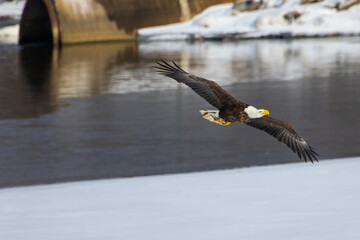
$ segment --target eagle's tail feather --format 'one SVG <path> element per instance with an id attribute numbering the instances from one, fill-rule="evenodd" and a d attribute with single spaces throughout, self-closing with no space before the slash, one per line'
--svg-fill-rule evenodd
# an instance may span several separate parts
<path id="1" fill-rule="evenodd" d="M 230 122 L 226 122 L 226 121 L 219 117 L 219 110 L 199 110 L 202 115 L 203 118 L 209 121 L 219 124 L 223 126 L 226 126 L 230 124 Z"/>

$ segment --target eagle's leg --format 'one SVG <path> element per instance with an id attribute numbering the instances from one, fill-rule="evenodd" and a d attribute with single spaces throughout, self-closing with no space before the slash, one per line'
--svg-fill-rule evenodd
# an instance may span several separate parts
<path id="1" fill-rule="evenodd" d="M 223 121 L 225 121 L 221 118 L 219 118 L 214 121 L 217 123 L 223 125 Z"/>
<path id="2" fill-rule="evenodd" d="M 219 124 L 223 126 L 226 126 L 230 124 L 230 122 L 228 122 L 223 119 L 219 117 L 219 110 L 200 110 L 201 113 L 203 117 L 204 118 L 212 122 Z"/>
<path id="3" fill-rule="evenodd" d="M 213 121 L 223 126 L 226 126 L 230 124 L 232 122 L 225 121 L 224 119 L 220 118 L 217 119 Z"/>
<path id="4" fill-rule="evenodd" d="M 214 121 L 221 125 L 226 126 L 230 124 L 232 122 L 225 121 L 224 119 L 220 118 Z"/>

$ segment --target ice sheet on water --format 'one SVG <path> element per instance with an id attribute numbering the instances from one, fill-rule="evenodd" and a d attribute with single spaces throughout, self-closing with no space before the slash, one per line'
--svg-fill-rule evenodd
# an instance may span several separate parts
<path id="1" fill-rule="evenodd" d="M 23 187 L 0 190 L 0 238 L 16 240 L 25 238 L 30 240 L 75 239 L 149 239 L 259 239 L 264 240 L 271 239 L 359 239 L 360 231 L 358 227 L 360 223 L 360 177 L 358 173 L 360 168 L 360 157 L 327 161 L 323 160 L 316 164 L 299 163 L 208 172 L 92 181 L 30 187 Z"/>

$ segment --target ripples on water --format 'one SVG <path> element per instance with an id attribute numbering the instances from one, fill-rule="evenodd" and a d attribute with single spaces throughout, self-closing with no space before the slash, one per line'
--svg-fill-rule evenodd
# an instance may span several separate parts
<path id="1" fill-rule="evenodd" d="M 312 77 L 328 77 L 334 74 L 352 74 L 358 71 L 360 59 L 360 43 L 358 38 L 310 39 L 289 41 L 281 40 L 272 40 L 228 42 L 197 42 L 193 43 L 177 42 L 142 43 L 138 45 L 134 43 L 123 43 L 89 44 L 65 46 L 60 50 L 44 47 L 29 47 L 23 48 L 0 46 L 0 53 L 1 57 L 0 76 L 1 87 L 0 92 L 0 106 L 2 110 L 0 118 L 17 118 L 37 116 L 43 113 L 54 111 L 65 104 L 61 99 L 96 95 L 106 93 L 126 93 L 159 90 L 182 87 L 160 75 L 156 74 L 153 67 L 158 59 L 173 60 L 179 63 L 185 69 L 195 74 L 215 80 L 222 85 L 227 85 L 235 83 L 273 81 L 290 81 Z"/>
<path id="2" fill-rule="evenodd" d="M 0 187 L 89 179 L 207 170 L 294 161 L 299 161 L 291 151 L 267 135 L 249 127 L 233 124 L 226 128 L 216 126 L 203 120 L 196 110 L 211 107 L 188 88 L 156 73 L 155 62 L 161 58 L 178 62 L 180 66 L 192 73 L 217 81 L 236 97 L 255 106 L 269 109 L 273 116 L 290 122 L 316 149 L 323 158 L 358 156 L 360 140 L 358 132 L 360 125 L 358 107 L 360 103 L 359 95 L 360 43 L 359 38 L 335 38 L 331 39 L 277 40 L 261 40 L 230 42 L 172 42 L 86 44 L 65 46 L 60 50 L 44 46 L 20 48 L 16 46 L 0 45 L 0 167 Z"/>

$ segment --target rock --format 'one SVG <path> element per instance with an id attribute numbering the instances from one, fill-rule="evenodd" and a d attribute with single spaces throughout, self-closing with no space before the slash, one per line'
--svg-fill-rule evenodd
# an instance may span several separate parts
<path id="1" fill-rule="evenodd" d="M 303 0 L 299 3 L 303 5 L 307 4 L 311 4 L 321 2 L 324 0 Z"/>
<path id="2" fill-rule="evenodd" d="M 301 16 L 301 13 L 300 13 L 296 11 L 291 11 L 289 12 L 284 15 L 283 16 L 284 19 L 290 24 L 294 21 Z"/>
<path id="3" fill-rule="evenodd" d="M 335 8 L 339 11 L 346 10 L 358 4 L 360 4 L 360 0 L 348 0 L 343 3 L 338 2 L 335 6 Z"/>
<path id="4" fill-rule="evenodd" d="M 233 10 L 240 12 L 253 11 L 258 10 L 263 4 L 263 0 L 256 1 L 254 0 L 239 0 L 235 2 L 234 3 Z"/>

